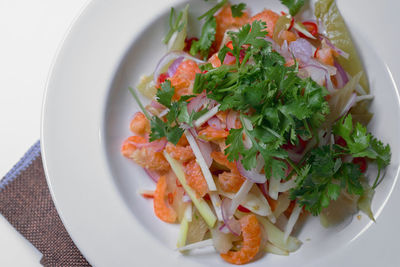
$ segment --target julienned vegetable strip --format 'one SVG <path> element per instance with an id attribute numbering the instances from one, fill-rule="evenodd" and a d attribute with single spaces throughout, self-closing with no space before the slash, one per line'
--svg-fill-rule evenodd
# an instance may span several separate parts
<path id="1" fill-rule="evenodd" d="M 193 203 L 209 227 L 213 227 L 216 223 L 217 219 L 205 200 L 202 199 L 197 197 L 195 192 L 187 185 L 184 172 L 181 163 L 180 163 L 174 159 L 165 151 L 163 153 L 165 157 L 169 163 L 172 169 L 188 195 L 191 199 Z"/>
<path id="2" fill-rule="evenodd" d="M 210 171 L 199 148 L 197 144 L 197 142 L 192 134 L 187 130 L 186 129 L 185 134 L 185 135 L 196 157 L 197 161 L 200 166 L 205 179 L 206 179 L 207 184 L 210 191 L 216 191 L 217 189 L 214 180 Z"/>

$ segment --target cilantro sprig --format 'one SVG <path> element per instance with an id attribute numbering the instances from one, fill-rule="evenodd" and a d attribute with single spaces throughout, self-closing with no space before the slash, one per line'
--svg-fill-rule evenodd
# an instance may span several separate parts
<path id="1" fill-rule="evenodd" d="M 175 32 L 181 32 L 185 25 L 185 21 L 183 20 L 184 10 L 181 11 L 176 15 L 175 9 L 172 7 L 171 8 L 169 19 L 169 23 L 170 29 L 166 35 L 163 40 L 163 43 L 168 44 L 168 43 L 172 36 Z"/>
<path id="2" fill-rule="evenodd" d="M 342 162 L 341 153 L 331 149 L 332 148 L 328 145 L 312 150 L 306 164 L 298 175 L 297 180 L 297 186 L 290 193 L 290 198 L 297 201 L 303 207 L 314 215 L 318 215 L 322 209 L 328 206 L 331 200 L 336 200 L 341 193 L 342 190 L 346 190 L 350 194 L 362 195 L 364 191 L 361 181 L 362 174 L 358 165 L 353 163 Z"/>
<path id="3" fill-rule="evenodd" d="M 251 122 L 252 128 L 231 129 L 226 143 L 230 146 L 225 151 L 229 160 L 238 160 L 241 156 L 243 165 L 248 170 L 255 168 L 257 155 L 261 153 L 265 162 L 265 172 L 268 179 L 272 176 L 278 179 L 284 178 L 287 158 L 287 152 L 280 147 L 287 142 L 297 144 L 299 134 L 309 140 L 312 134 L 310 129 L 318 129 L 329 111 L 329 107 L 324 97 L 327 93 L 326 89 L 320 86 L 310 79 L 302 79 L 297 76 L 298 70 L 297 64 L 289 67 L 285 66 L 285 59 L 278 53 L 272 50 L 271 44 L 264 39 L 267 34 L 266 24 L 255 20 L 252 25 L 248 24 L 243 26 L 238 32 L 229 32 L 232 42 L 232 48 L 225 47 L 218 53 L 221 62 L 229 51 L 236 59 L 236 65 L 230 66 L 223 65 L 204 74 L 197 74 L 194 85 L 194 92 L 199 93 L 206 89 L 208 97 L 221 103 L 220 110 L 232 109 L 241 112 L 241 117 Z M 246 148 L 241 137 L 244 133 L 252 142 L 251 148 Z M 251 60 L 252 64 L 246 64 Z"/>
<path id="4" fill-rule="evenodd" d="M 216 29 L 217 24 L 215 19 L 214 14 L 227 3 L 227 0 L 223 0 L 218 3 L 213 7 L 202 15 L 198 17 L 199 20 L 204 19 L 205 21 L 202 27 L 201 34 L 199 40 L 193 42 L 190 51 L 191 54 L 195 56 L 199 53 L 203 58 L 207 58 L 210 49 L 215 39 Z"/>

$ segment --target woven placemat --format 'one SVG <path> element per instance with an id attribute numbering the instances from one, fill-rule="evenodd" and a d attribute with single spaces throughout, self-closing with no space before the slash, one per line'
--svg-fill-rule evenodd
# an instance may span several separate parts
<path id="1" fill-rule="evenodd" d="M 40 142 L 38 141 L 0 182 L 0 212 L 15 228 L 19 232 L 41 252 L 43 256 L 40 262 L 43 266 L 90 266 L 73 242 L 66 230 L 56 210 L 49 191 L 44 172 L 40 150 Z"/>

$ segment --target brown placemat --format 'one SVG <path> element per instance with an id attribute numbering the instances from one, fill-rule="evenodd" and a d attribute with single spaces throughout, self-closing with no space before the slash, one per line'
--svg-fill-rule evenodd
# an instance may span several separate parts
<path id="1" fill-rule="evenodd" d="M 15 228 L 19 232 L 41 252 L 43 256 L 40 262 L 43 266 L 90 266 L 73 242 L 66 230 L 56 210 L 49 191 L 44 172 L 40 151 L 40 144 L 38 141 L 0 182 L 0 212 Z"/>

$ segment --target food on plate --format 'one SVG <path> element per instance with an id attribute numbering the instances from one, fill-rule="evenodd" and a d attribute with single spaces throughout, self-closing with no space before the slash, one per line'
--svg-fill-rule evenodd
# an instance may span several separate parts
<path id="1" fill-rule="evenodd" d="M 304 1 L 281 1 L 289 11 L 260 10 L 253 16 L 244 3 L 234 5 L 222 0 L 198 18 L 203 24 L 199 37 L 188 37 L 188 5 L 179 13 L 172 9 L 169 21 L 170 29 L 163 41 L 169 50 L 156 67 L 152 76 L 143 76 L 137 89 L 152 101 L 144 107 L 134 90 L 129 89 L 142 110 L 135 114 L 129 126 L 133 134 L 122 143 L 122 154 L 141 166 L 155 183 L 155 191 L 142 191 L 142 197 L 154 199 L 154 214 L 167 223 L 181 223 L 177 245 L 180 252 L 213 245 L 223 260 L 233 264 L 244 264 L 254 260 L 259 253 L 287 255 L 299 249 L 302 242 L 294 236 L 294 227 L 308 215 L 319 216 L 322 224 L 327 227 L 337 224 L 361 209 L 374 221 L 371 204 L 375 190 L 384 177 L 384 170 L 390 163 L 391 149 L 366 130 L 372 115 L 368 110 L 372 97 L 360 60 L 334 1 L 330 0 L 318 0 L 315 7 L 316 17 L 301 22 L 296 15 L 302 8 Z M 371 165 L 376 166 L 377 173 L 368 170 Z"/>

